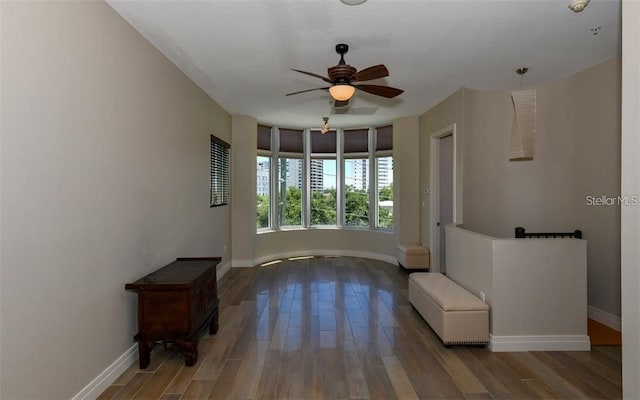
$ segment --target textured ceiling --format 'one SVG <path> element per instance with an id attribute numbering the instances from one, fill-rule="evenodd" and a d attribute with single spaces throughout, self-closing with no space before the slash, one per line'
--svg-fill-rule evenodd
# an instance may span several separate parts
<path id="1" fill-rule="evenodd" d="M 573 13 L 565 0 L 457 0 L 435 1 L 370 0 L 359 6 L 346 5 L 337 0 L 288 0 L 124 1 L 108 0 L 110 5 L 225 109 L 230 113 L 255 116 L 259 122 L 292 127 L 320 126 L 323 117 L 331 113 L 330 95 L 324 90 L 285 97 L 285 93 L 324 86 L 321 80 L 291 71 L 295 68 L 326 75 L 326 68 L 337 64 L 339 57 L 335 52 L 336 43 L 346 43 L 351 47 L 345 61 L 358 69 L 381 63 L 388 67 L 391 76 L 381 80 L 366 82 L 383 84 L 404 89 L 405 93 L 394 99 L 385 99 L 358 91 L 350 103 L 353 114 L 331 115 L 330 123 L 335 127 L 353 127 L 387 123 L 398 117 L 420 115 L 461 87 L 480 89 L 511 89 L 520 87 L 520 78 L 514 72 L 517 67 L 528 66 L 530 71 L 524 77 L 524 87 L 560 79 L 620 54 L 620 0 L 593 0 L 582 13 Z M 376 109 L 373 114 L 359 113 L 359 109 Z M 591 28 L 600 27 L 597 35 L 592 35 Z"/>

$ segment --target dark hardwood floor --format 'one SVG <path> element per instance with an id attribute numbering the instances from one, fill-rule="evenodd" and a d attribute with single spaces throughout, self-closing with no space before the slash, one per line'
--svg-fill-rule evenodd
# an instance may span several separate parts
<path id="1" fill-rule="evenodd" d="M 183 355 L 170 353 L 160 345 L 153 351 L 150 367 L 143 371 L 133 365 L 101 395 L 100 399 L 202 399 L 206 398 L 261 399 L 488 399 L 588 398 L 605 399 L 621 398 L 621 346 L 594 346 L 590 352 L 546 352 L 494 353 L 479 347 L 454 347 L 447 350 L 407 300 L 407 274 L 391 264 L 373 260 L 345 257 L 327 257 L 285 261 L 270 266 L 229 270 L 219 282 L 220 312 L 220 331 L 215 335 L 203 334 L 199 347 L 199 360 L 194 367 L 185 367 Z"/>

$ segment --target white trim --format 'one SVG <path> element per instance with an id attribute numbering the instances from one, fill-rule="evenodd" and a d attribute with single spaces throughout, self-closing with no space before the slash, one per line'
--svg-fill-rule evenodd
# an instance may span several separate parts
<path id="1" fill-rule="evenodd" d="M 73 397 L 72 400 L 96 399 L 101 394 L 123 373 L 134 363 L 138 360 L 138 345 L 134 344 L 121 355 L 117 359 Z"/>
<path id="2" fill-rule="evenodd" d="M 253 260 L 231 260 L 231 267 L 234 268 L 248 268 L 252 267 L 256 265 Z"/>
<path id="3" fill-rule="evenodd" d="M 95 399 L 101 394 L 128 368 L 138 360 L 138 347 L 137 343 L 129 348 L 110 365 L 88 384 L 77 394 L 71 399 L 74 400 Z M 227 261 L 216 272 L 218 281 L 231 267 L 231 262 Z"/>
<path id="4" fill-rule="evenodd" d="M 269 261 L 294 257 L 309 256 L 344 256 L 357 257 L 377 260 L 389 263 L 393 265 L 398 265 L 396 257 L 385 254 L 368 252 L 345 250 L 319 249 L 315 249 L 311 250 L 296 251 L 273 254 L 256 259 L 254 265 L 259 265 Z"/>
<path id="5" fill-rule="evenodd" d="M 443 137 L 451 135 L 453 144 L 452 155 L 452 181 L 452 224 L 462 224 L 462 210 L 457 207 L 459 203 L 458 198 L 461 194 L 458 179 L 458 170 L 461 170 L 461 160 L 458 156 L 458 137 L 456 127 L 456 123 L 454 123 L 429 135 L 430 141 L 430 173 L 429 192 L 430 200 L 429 223 L 430 239 L 429 244 L 431 261 L 430 259 L 431 270 L 434 272 L 440 272 L 440 243 L 436 218 L 440 210 L 439 199 L 439 140 Z M 444 225 L 440 228 L 444 229 Z"/>
<path id="6" fill-rule="evenodd" d="M 216 274 L 217 281 L 219 281 L 224 275 L 231 267 L 231 262 L 229 261 L 227 261 L 218 268 L 220 269 L 217 269 Z"/>
<path id="7" fill-rule="evenodd" d="M 620 332 L 622 324 L 621 323 L 621 317 L 609 313 L 590 305 L 589 304 L 587 308 L 588 314 L 588 318 L 592 318 L 591 319 L 607 326 Z"/>
<path id="8" fill-rule="evenodd" d="M 534 351 L 588 351 L 591 349 L 590 338 L 586 335 L 558 335 L 520 336 L 498 336 L 490 335 L 490 340 L 489 349 L 493 352 L 511 352 Z"/>

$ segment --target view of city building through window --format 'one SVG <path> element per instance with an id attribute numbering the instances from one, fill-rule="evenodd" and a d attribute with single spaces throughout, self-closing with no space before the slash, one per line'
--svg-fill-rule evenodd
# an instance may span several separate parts
<path id="1" fill-rule="evenodd" d="M 393 158 L 390 156 L 386 157 L 376 157 L 376 170 L 378 175 L 376 193 L 377 191 L 378 205 L 378 219 L 376 225 L 378 227 L 385 228 L 389 228 L 393 227 Z"/>
<path id="2" fill-rule="evenodd" d="M 266 228 L 269 226 L 270 188 L 270 157 L 258 156 L 257 159 L 257 217 L 258 215 L 257 224 L 257 228 Z"/>
<path id="3" fill-rule="evenodd" d="M 345 159 L 345 226 L 367 227 L 370 225 L 369 218 L 369 162 L 368 158 L 360 159 Z"/>
<path id="4" fill-rule="evenodd" d="M 281 227 L 294 226 L 302 226 L 302 183 L 303 159 L 279 158 L 279 177 L 278 206 L 279 224 Z"/>
<path id="5" fill-rule="evenodd" d="M 310 164 L 311 180 L 311 225 L 337 225 L 337 194 L 336 159 L 324 159 L 320 160 L 312 159 Z"/>
<path id="6" fill-rule="evenodd" d="M 346 130 L 332 131 L 330 135 L 323 135 L 315 131 L 299 131 L 281 129 L 285 137 L 280 142 L 280 150 L 284 147 L 287 151 L 274 154 L 265 146 L 267 139 L 258 137 L 263 147 L 258 149 L 256 172 L 257 176 L 257 229 L 268 229 L 327 225 L 359 228 L 370 228 L 393 229 L 393 162 L 390 133 L 391 126 L 377 129 Z M 308 141 L 309 154 L 306 167 L 302 141 Z M 342 153 L 336 153 L 336 142 L 339 138 L 345 141 Z M 370 143 L 377 143 L 372 156 L 369 150 Z M 262 129 L 262 136 L 272 133 Z M 277 171 L 273 171 L 271 165 L 277 165 Z M 270 219 L 271 212 L 278 214 Z M 370 134 L 377 135 L 370 140 Z M 275 206 L 269 203 L 276 200 Z"/>

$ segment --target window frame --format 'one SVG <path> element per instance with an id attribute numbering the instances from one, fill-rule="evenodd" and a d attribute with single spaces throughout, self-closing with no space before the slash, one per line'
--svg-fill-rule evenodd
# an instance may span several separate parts
<path id="1" fill-rule="evenodd" d="M 301 173 L 304 177 L 305 166 L 303 154 L 295 153 L 280 153 L 277 158 L 277 166 L 276 170 L 277 182 L 275 182 L 275 187 L 276 199 L 273 201 L 276 205 L 276 211 L 274 214 L 274 225 L 281 230 L 299 229 L 305 226 L 304 188 L 305 184 L 304 178 L 302 179 L 301 196 L 301 208 L 300 225 L 285 225 L 281 220 L 281 216 L 279 213 L 279 206 L 281 197 L 280 194 L 281 186 L 280 188 L 281 180 L 281 167 L 280 160 L 300 160 L 300 165 Z M 286 186 L 286 187 L 288 191 L 288 186 Z"/>
<path id="2" fill-rule="evenodd" d="M 270 151 L 258 150 L 256 156 L 256 167 L 257 169 L 258 158 L 262 157 L 267 159 L 269 163 L 268 179 L 269 179 L 267 190 L 268 203 L 267 210 L 267 225 L 263 227 L 259 227 L 257 224 L 257 207 L 256 210 L 256 228 L 258 232 L 270 230 L 272 225 L 271 221 L 272 215 L 271 207 L 272 201 L 272 189 L 271 191 L 272 181 L 273 159 Z M 257 177 L 257 170 L 256 172 L 256 179 Z M 257 191 L 256 193 L 256 199 L 257 197 Z M 257 200 L 256 202 L 256 208 L 257 206 Z M 257 190 L 257 183 L 256 188 Z"/>

